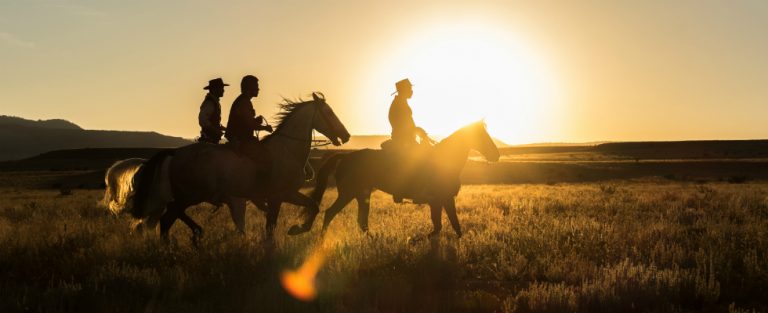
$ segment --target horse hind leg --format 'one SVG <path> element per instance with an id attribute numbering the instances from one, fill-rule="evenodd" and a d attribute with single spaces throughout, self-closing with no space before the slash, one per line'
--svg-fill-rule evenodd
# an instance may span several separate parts
<path id="1" fill-rule="evenodd" d="M 274 232 L 278 219 L 281 205 L 282 201 L 272 199 L 274 200 L 268 200 L 268 210 L 266 216 L 265 239 L 271 241 L 274 237 Z"/>
<path id="2" fill-rule="evenodd" d="M 191 230 L 193 235 L 192 234 L 192 239 L 194 244 L 197 244 L 199 239 L 203 237 L 203 232 L 204 234 L 202 227 L 198 224 L 189 216 L 183 211 L 182 210 L 179 214 L 179 219 L 183 221 Z"/>

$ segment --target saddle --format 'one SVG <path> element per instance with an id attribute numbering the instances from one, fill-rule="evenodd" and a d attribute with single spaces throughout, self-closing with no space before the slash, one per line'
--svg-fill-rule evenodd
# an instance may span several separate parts
<path id="1" fill-rule="evenodd" d="M 247 175 L 253 178 L 253 184 L 257 190 L 265 190 L 268 186 L 271 174 L 272 162 L 269 152 L 264 143 L 263 143 L 256 137 L 241 141 L 233 141 L 222 144 L 225 148 L 233 150 L 238 155 L 246 158 L 253 162 L 254 166 L 253 171 Z"/>
<path id="2" fill-rule="evenodd" d="M 252 160 L 260 168 L 267 170 L 271 167 L 271 160 L 269 152 L 265 145 L 257 138 L 254 138 L 241 141 L 237 141 L 227 142 L 224 146 L 234 151 L 239 155 L 244 156 Z"/>
<path id="3" fill-rule="evenodd" d="M 415 203 L 425 203 L 425 186 L 430 179 L 431 167 L 431 153 L 433 149 L 432 145 L 406 142 L 405 143 L 392 140 L 387 140 L 381 144 L 382 150 L 387 159 L 386 165 L 388 173 L 401 178 L 399 183 L 393 195 L 395 202 L 401 203 L 403 198 L 409 198 L 413 199 Z"/>
<path id="4" fill-rule="evenodd" d="M 421 160 L 422 162 L 429 157 L 429 155 L 433 148 L 432 146 L 426 143 L 419 144 L 415 142 L 400 142 L 390 139 L 380 144 L 383 151 L 389 155 L 391 159 L 398 163 L 408 163 Z"/>

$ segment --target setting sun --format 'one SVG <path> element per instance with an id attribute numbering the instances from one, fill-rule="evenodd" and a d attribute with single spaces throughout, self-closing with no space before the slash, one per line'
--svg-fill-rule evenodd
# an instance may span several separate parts
<path id="1" fill-rule="evenodd" d="M 484 118 L 491 132 L 496 136 L 511 143 L 524 143 L 536 140 L 547 119 L 551 120 L 557 111 L 557 99 L 561 92 L 552 71 L 542 58 L 542 54 L 514 33 L 499 27 L 480 22 L 465 22 L 439 26 L 414 33 L 384 60 L 376 75 L 390 81 L 380 81 L 381 85 L 389 86 L 398 78 L 409 78 L 414 84 L 414 95 L 411 100 L 415 122 L 434 136 L 442 137 L 471 122 Z"/>

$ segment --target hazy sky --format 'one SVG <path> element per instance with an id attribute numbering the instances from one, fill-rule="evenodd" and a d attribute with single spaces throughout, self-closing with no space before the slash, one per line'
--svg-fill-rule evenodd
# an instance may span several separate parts
<path id="1" fill-rule="evenodd" d="M 149 130 L 191 138 L 199 133 L 196 117 L 207 80 L 220 76 L 231 85 L 222 100 L 225 120 L 243 74 L 254 74 L 261 79 L 262 95 L 254 101 L 257 112 L 271 117 L 281 96 L 305 96 L 314 91 L 321 91 L 353 135 L 390 133 L 386 115 L 395 81 L 408 76 L 414 83 L 415 96 L 411 101 L 417 123 L 439 136 L 484 116 L 493 135 L 513 143 L 618 140 L 738 139 L 768 137 L 768 1 L 394 1 L 111 1 L 0 0 L 0 113 L 34 119 L 65 118 L 89 129 Z"/>

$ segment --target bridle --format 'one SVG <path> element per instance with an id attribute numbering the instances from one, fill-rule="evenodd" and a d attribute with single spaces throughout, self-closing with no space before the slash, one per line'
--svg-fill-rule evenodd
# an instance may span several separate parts
<path id="1" fill-rule="evenodd" d="M 311 129 L 312 135 L 310 139 L 306 139 L 292 136 L 284 133 L 276 129 L 273 134 L 279 136 L 296 141 L 303 142 L 310 142 L 310 147 L 312 148 L 325 146 L 333 144 L 330 140 L 321 140 L 315 139 L 315 130 Z M 329 120 L 327 116 L 323 114 L 318 114 L 328 126 L 336 133 L 340 132 L 335 127 Z M 315 107 L 312 114 L 312 120 L 314 120 L 318 113 L 321 109 L 321 106 L 318 106 L 316 101 L 315 103 Z"/>
<path id="2" fill-rule="evenodd" d="M 315 131 L 313 127 L 311 130 L 311 138 L 309 139 L 300 138 L 285 134 L 278 129 L 273 132 L 273 135 L 279 136 L 288 139 L 300 142 L 309 142 L 311 148 L 326 146 L 333 143 L 329 140 L 315 140 Z M 307 158 L 304 162 L 305 166 L 304 167 L 305 174 L 306 176 L 305 181 L 309 181 L 314 179 L 315 173 L 314 169 L 309 163 L 310 156 L 307 154 Z M 315 107 L 313 111 L 311 119 L 313 122 L 318 113 L 321 107 L 317 105 L 317 102 L 314 102 Z M 330 123 L 327 116 L 320 114 L 320 116 L 323 120 L 329 127 L 334 128 L 334 125 Z M 336 129 L 331 129 L 335 132 L 339 131 Z"/>

